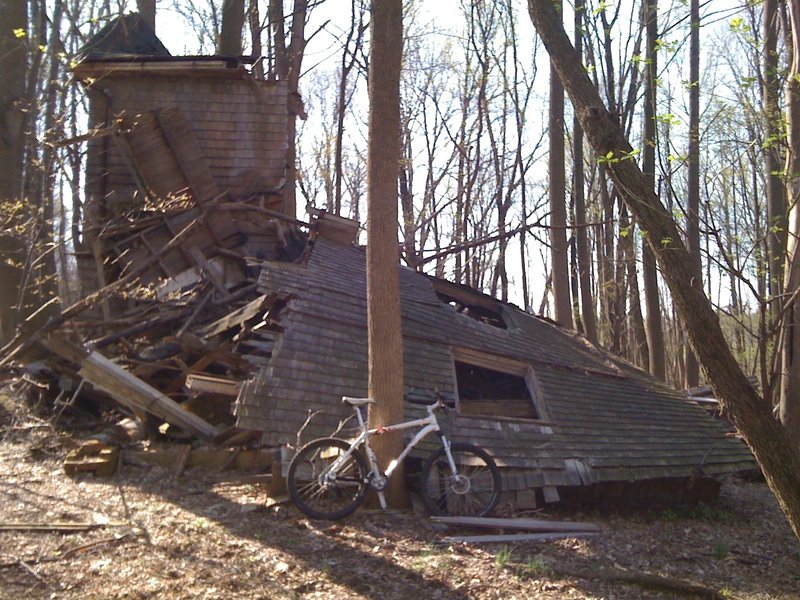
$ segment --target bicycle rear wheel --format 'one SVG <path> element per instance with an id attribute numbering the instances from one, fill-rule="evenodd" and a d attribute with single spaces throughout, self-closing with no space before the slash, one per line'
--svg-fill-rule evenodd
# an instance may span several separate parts
<path id="1" fill-rule="evenodd" d="M 452 443 L 451 450 L 456 466 L 456 474 L 452 472 L 443 447 L 428 458 L 422 470 L 420 491 L 423 502 L 431 514 L 447 516 L 487 516 L 493 511 L 499 500 L 501 485 L 499 469 L 491 456 L 479 447 L 466 443 Z"/>
<path id="2" fill-rule="evenodd" d="M 363 503 L 367 489 L 368 468 L 365 460 L 359 452 L 354 451 L 337 468 L 335 474 L 328 472 L 351 447 L 346 441 L 334 438 L 321 438 L 313 441 L 302 447 L 291 461 L 287 476 L 287 485 L 290 497 L 298 508 L 309 517 L 316 519 L 338 520 L 350 515 Z"/>

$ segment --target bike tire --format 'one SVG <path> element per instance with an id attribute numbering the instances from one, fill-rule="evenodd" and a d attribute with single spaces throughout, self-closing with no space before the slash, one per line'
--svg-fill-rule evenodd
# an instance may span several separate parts
<path id="1" fill-rule="evenodd" d="M 501 479 L 499 470 L 493 458 L 480 447 L 467 443 L 452 443 L 450 447 L 458 472 L 453 476 L 443 446 L 429 457 L 423 467 L 420 482 L 420 490 L 422 501 L 431 514 L 439 516 L 471 516 L 482 517 L 491 514 L 499 501 L 501 489 Z"/>
<path id="2" fill-rule="evenodd" d="M 322 482 L 321 477 L 335 461 L 342 454 L 350 448 L 350 444 L 343 440 L 335 438 L 322 438 L 310 442 L 302 447 L 296 454 L 290 463 L 287 475 L 287 488 L 292 501 L 306 515 L 314 519 L 339 520 L 351 514 L 364 502 L 368 486 L 367 481 L 369 471 L 365 458 L 357 451 L 352 453 L 334 481 Z"/>

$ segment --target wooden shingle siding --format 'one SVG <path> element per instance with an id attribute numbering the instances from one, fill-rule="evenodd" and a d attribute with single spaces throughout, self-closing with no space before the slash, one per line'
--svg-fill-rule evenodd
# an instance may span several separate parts
<path id="1" fill-rule="evenodd" d="M 453 440 L 473 442 L 487 449 L 501 467 L 504 489 L 520 491 L 533 488 L 547 488 L 549 497 L 555 497 L 555 488 L 609 482 L 725 474 L 753 466 L 752 459 L 744 444 L 728 437 L 725 427 L 709 418 L 705 411 L 648 375 L 549 322 L 528 315 L 510 305 L 502 305 L 509 328 L 501 329 L 460 314 L 438 300 L 428 277 L 400 267 L 404 344 L 404 382 L 409 398 L 433 398 L 436 391 L 451 399 L 456 395 L 453 364 L 453 348 L 509 359 L 531 367 L 548 414 L 548 421 L 510 420 L 450 414 L 444 427 Z M 273 352 L 270 366 L 257 377 L 261 384 L 241 396 L 237 414 L 241 426 L 262 428 L 267 443 L 292 443 L 309 410 L 325 409 L 304 432 L 304 440 L 329 434 L 351 410 L 340 403 L 341 395 L 365 396 L 367 389 L 367 354 L 365 260 L 364 251 L 319 238 L 303 268 L 272 263 L 264 266 L 258 283 L 262 292 L 287 292 L 293 297 L 281 321 L 284 331 L 279 349 Z M 407 418 L 416 418 L 424 414 L 421 405 L 406 402 Z M 435 449 L 435 439 L 420 445 L 424 449 Z"/>
<path id="2" fill-rule="evenodd" d="M 94 86 L 88 86 L 91 102 L 90 127 L 105 127 L 107 118 L 122 114 L 131 115 L 168 107 L 178 107 L 183 111 L 197 141 L 197 145 L 217 186 L 237 197 L 276 187 L 285 176 L 287 139 L 288 95 L 285 83 L 256 81 L 240 69 L 206 69 L 194 74 L 186 69 L 169 74 L 145 70 L 134 72 L 113 70 L 113 65 L 105 65 L 107 70 Z M 89 142 L 89 157 L 87 161 L 87 183 L 91 197 L 109 202 L 112 210 L 129 202 L 137 188 L 122 147 L 110 140 L 98 139 Z"/>

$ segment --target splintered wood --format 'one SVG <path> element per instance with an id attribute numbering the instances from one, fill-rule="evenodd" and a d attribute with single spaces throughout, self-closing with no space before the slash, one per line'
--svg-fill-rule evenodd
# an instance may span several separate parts
<path id="1" fill-rule="evenodd" d="M 232 203 L 227 197 L 209 198 L 207 181 L 191 185 L 203 202 L 134 214 L 109 224 L 97 238 L 98 282 L 102 287 L 66 308 L 59 317 L 37 331 L 19 336 L 9 350 L 7 360 L 23 358 L 32 348 L 44 346 L 51 354 L 47 357 L 48 371 L 66 393 L 81 386 L 81 397 L 116 405 L 121 412 L 145 424 L 143 430 L 155 431 L 160 421 L 173 427 L 163 430 L 229 445 L 259 445 L 260 435 L 249 430 L 229 432 L 235 421 L 232 409 L 243 383 L 270 360 L 273 349 L 281 334 L 280 318 L 290 299 L 286 294 L 263 295 L 257 292 L 256 280 L 261 260 L 297 262 L 304 256 L 306 235 L 298 231 L 298 222 L 262 207 L 264 198 L 255 197 L 236 203 L 236 210 L 229 210 Z M 196 182 L 197 163 L 188 151 L 178 157 L 184 176 Z M 165 132 L 169 127 L 161 114 L 149 124 Z M 167 135 L 165 144 L 174 146 L 179 140 Z M 36 377 L 47 377 L 37 368 Z"/>

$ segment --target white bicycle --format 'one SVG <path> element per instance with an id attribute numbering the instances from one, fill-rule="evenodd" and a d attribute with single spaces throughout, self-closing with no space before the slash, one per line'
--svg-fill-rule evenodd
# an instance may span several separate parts
<path id="1" fill-rule="evenodd" d="M 364 502 L 368 489 L 376 490 L 383 509 L 387 506 L 383 491 L 396 468 L 419 442 L 431 432 L 436 432 L 443 446 L 426 459 L 420 478 L 420 492 L 423 503 L 432 515 L 485 516 L 491 513 L 499 500 L 501 485 L 499 469 L 490 455 L 480 447 L 467 443 L 451 443 L 440 427 L 435 411 L 448 409 L 441 399 L 427 407 L 428 417 L 369 430 L 360 408 L 375 401 L 369 398 L 355 398 L 344 396 L 342 402 L 352 405 L 357 418 L 360 432 L 352 442 L 333 437 L 316 439 L 301 447 L 291 462 L 287 473 L 287 485 L 290 496 L 299 509 L 311 518 L 337 520 L 350 515 Z M 385 473 L 381 472 L 369 441 L 372 436 L 416 427 L 421 428 L 407 444 L 399 456 L 391 462 Z"/>

